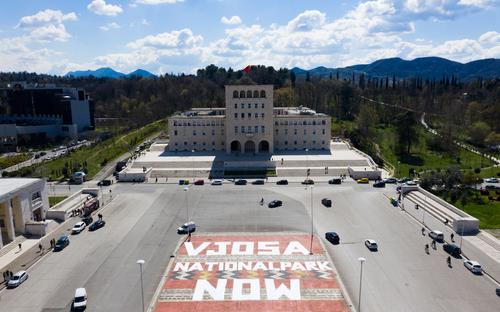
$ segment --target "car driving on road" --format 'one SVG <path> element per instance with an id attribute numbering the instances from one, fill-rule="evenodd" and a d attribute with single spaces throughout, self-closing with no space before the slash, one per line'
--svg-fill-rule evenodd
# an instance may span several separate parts
<path id="1" fill-rule="evenodd" d="M 367 178 L 360 178 L 362 179 L 358 179 L 357 182 L 359 184 L 367 184 L 369 183 L 369 179 Z"/>
<path id="2" fill-rule="evenodd" d="M 374 187 L 380 188 L 384 188 L 386 183 L 383 181 L 378 181 L 374 183 L 373 186 Z"/>
<path id="3" fill-rule="evenodd" d="M 104 226 L 105 226 L 105 221 L 103 220 L 99 220 L 95 221 L 91 226 L 90 224 L 89 231 L 94 231 Z"/>
<path id="4" fill-rule="evenodd" d="M 81 222 L 77 222 L 73 227 L 71 232 L 73 233 L 71 234 L 78 234 L 85 229 L 86 225 L 85 222 L 79 221 Z"/>
<path id="5" fill-rule="evenodd" d="M 441 241 L 440 242 L 444 240 L 444 235 L 441 231 L 435 230 L 433 230 L 428 233 L 428 236 L 434 240 L 439 241 Z"/>
<path id="6" fill-rule="evenodd" d="M 237 180 L 236 180 L 234 184 L 237 185 L 245 185 L 247 184 L 247 180 L 241 179 Z"/>
<path id="7" fill-rule="evenodd" d="M 185 234 L 189 234 L 195 232 L 196 230 L 196 224 L 193 222 L 187 222 L 189 223 L 184 223 L 182 226 L 177 229 L 177 233 L 181 235 Z"/>
<path id="8" fill-rule="evenodd" d="M 60 236 L 56 243 L 54 247 L 54 251 L 60 251 L 69 245 L 70 241 L 68 236 L 64 235 L 62 236 Z"/>
<path id="9" fill-rule="evenodd" d="M 378 245 L 376 241 L 372 239 L 366 239 L 365 241 L 365 245 L 369 250 L 373 251 L 377 251 L 378 249 Z"/>
<path id="10" fill-rule="evenodd" d="M 464 262 L 464 266 L 472 272 L 476 274 L 478 274 L 482 273 L 482 268 L 479 262 L 471 260 L 465 260 Z"/>
<path id="11" fill-rule="evenodd" d="M 274 208 L 282 206 L 282 201 L 280 200 L 274 200 L 270 202 L 269 201 L 268 207 L 270 208 Z"/>
<path id="12" fill-rule="evenodd" d="M 265 181 L 261 179 L 260 179 L 253 181 L 252 184 L 255 185 L 264 185 L 265 183 Z"/>
<path id="13" fill-rule="evenodd" d="M 488 178 L 484 179 L 484 182 L 487 183 L 499 183 L 500 180 L 498 178 L 492 177 L 490 178 Z"/>
<path id="14" fill-rule="evenodd" d="M 328 183 L 331 184 L 341 184 L 342 182 L 341 178 L 333 178 L 329 180 Z"/>
<path id="15" fill-rule="evenodd" d="M 218 179 L 214 180 L 211 182 L 211 185 L 221 185 L 223 184 L 222 180 Z"/>
<path id="16" fill-rule="evenodd" d="M 282 179 L 284 180 L 280 180 L 275 183 L 278 185 L 288 185 L 288 180 Z"/>
<path id="17" fill-rule="evenodd" d="M 18 271 L 20 272 L 15 273 L 9 281 L 8 280 L 7 286 L 8 288 L 12 288 L 17 287 L 25 281 L 26 281 L 28 277 L 28 273 L 25 271 Z"/>
<path id="18" fill-rule="evenodd" d="M 336 232 L 326 232 L 325 234 L 325 238 L 331 243 L 335 245 L 339 244 L 340 239 L 339 236 Z"/>

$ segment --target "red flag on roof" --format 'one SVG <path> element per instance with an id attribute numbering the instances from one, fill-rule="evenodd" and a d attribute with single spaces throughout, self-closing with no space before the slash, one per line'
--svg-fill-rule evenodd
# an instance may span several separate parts
<path id="1" fill-rule="evenodd" d="M 252 69 L 251 66 L 252 65 L 249 65 L 247 66 L 242 70 L 246 73 L 250 73 Z"/>

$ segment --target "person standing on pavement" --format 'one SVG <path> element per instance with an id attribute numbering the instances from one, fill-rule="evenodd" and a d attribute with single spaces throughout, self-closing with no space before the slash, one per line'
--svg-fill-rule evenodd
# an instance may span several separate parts
<path id="1" fill-rule="evenodd" d="M 41 243 L 39 243 L 38 248 L 39 248 L 39 252 L 42 252 L 42 249 L 43 247 Z"/>
<path id="2" fill-rule="evenodd" d="M 20 252 L 22 249 L 22 243 L 20 243 L 18 244 L 19 250 Z"/>

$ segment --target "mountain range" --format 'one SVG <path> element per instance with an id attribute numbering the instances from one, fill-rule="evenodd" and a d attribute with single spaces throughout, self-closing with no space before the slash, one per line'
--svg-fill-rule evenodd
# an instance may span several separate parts
<path id="1" fill-rule="evenodd" d="M 335 78 L 338 72 L 340 78 L 351 78 L 353 73 L 358 74 L 364 73 L 366 75 L 372 77 L 391 77 L 394 75 L 398 78 L 405 78 L 418 77 L 426 79 L 440 79 L 444 76 L 455 76 L 464 81 L 481 77 L 484 79 L 492 79 L 500 77 L 500 59 L 486 59 L 478 60 L 466 63 L 461 63 L 438 57 L 425 57 L 412 60 L 404 60 L 400 58 L 391 58 L 378 60 L 369 64 L 363 64 L 337 68 L 327 68 L 322 66 L 307 70 L 295 67 L 290 70 L 295 73 L 298 78 L 305 78 L 308 72 L 311 77 L 321 77 L 325 78 L 331 75 Z"/>
<path id="2" fill-rule="evenodd" d="M 96 70 L 76 71 L 72 71 L 68 72 L 65 76 L 70 77 L 87 77 L 92 76 L 98 78 L 115 78 L 132 77 L 153 78 L 157 78 L 157 76 L 147 71 L 142 69 L 138 69 L 130 73 L 126 74 L 116 71 L 111 68 L 104 67 L 106 68 L 100 68 Z"/>

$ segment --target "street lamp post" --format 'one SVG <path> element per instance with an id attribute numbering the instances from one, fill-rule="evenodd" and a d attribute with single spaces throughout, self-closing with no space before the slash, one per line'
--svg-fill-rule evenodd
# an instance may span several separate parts
<path id="1" fill-rule="evenodd" d="M 143 279 L 143 270 L 142 266 L 144 265 L 145 261 L 145 260 L 140 259 L 139 261 L 138 259 L 136 263 L 139 264 L 140 274 L 141 293 L 142 312 L 146 311 L 145 310 L 144 305 L 144 296 Z"/>
<path id="2" fill-rule="evenodd" d="M 358 312 L 361 312 L 361 302 L 362 284 L 362 278 L 363 268 L 363 264 L 366 260 L 365 258 L 361 257 L 359 257 L 358 260 L 360 263 L 360 278 L 359 285 L 358 302 Z"/>
<path id="3" fill-rule="evenodd" d="M 185 186 L 187 187 L 184 187 L 185 197 L 186 206 L 186 210 L 187 216 L 186 223 L 189 222 L 189 212 L 188 197 L 188 193 L 189 187 Z"/>

